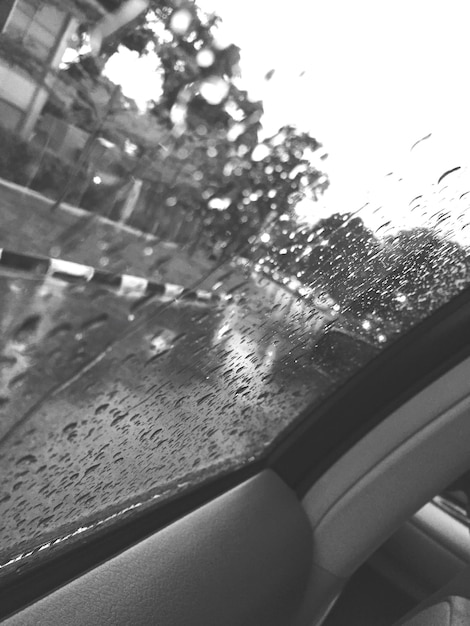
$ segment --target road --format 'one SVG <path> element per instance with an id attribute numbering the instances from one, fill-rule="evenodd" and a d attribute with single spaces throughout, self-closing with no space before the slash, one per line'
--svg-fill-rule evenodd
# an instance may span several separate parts
<path id="1" fill-rule="evenodd" d="M 154 237 L 90 214 L 82 210 L 65 207 L 51 212 L 53 202 L 37 194 L 0 180 L 0 246 L 17 252 L 55 256 L 68 260 L 91 265 L 97 268 L 113 272 L 134 274 L 168 282 L 186 284 L 196 280 L 212 266 L 203 255 L 199 253 L 190 258 L 172 244 L 162 242 Z"/>
<path id="2" fill-rule="evenodd" d="M 151 301 L 142 306 L 91 285 L 69 285 L 52 278 L 0 276 L 0 375 L 0 473 L 3 479 L 0 494 L 0 575 L 32 561 L 59 547 L 61 538 L 69 541 L 141 508 L 218 474 L 238 467 L 258 457 L 293 421 L 299 413 L 334 387 L 339 382 L 313 349 L 328 322 L 311 307 L 266 278 L 227 264 L 205 282 L 232 295 L 232 300 L 209 306 L 181 301 Z M 45 253 L 53 234 L 36 239 L 35 210 L 21 233 L 15 233 L 14 215 L 5 211 L 11 218 L 1 235 L 10 248 L 16 243 L 26 250 Z M 169 267 L 177 268 L 183 280 L 196 280 L 208 268 L 189 262 L 175 249 Z M 83 234 L 68 258 L 82 261 L 88 246 L 87 262 L 98 252 L 93 249 L 98 223 L 87 240 Z M 133 240 L 127 245 L 126 270 L 144 272 L 145 257 L 130 252 L 138 246 Z M 153 242 L 154 256 L 169 255 Z M 42 546 L 41 552 L 28 553 Z"/>

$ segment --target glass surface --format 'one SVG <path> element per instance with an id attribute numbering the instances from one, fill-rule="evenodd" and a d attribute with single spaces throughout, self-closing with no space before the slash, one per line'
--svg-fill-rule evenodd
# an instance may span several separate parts
<path id="1" fill-rule="evenodd" d="M 309 406 L 315 407 L 389 344 L 465 288 L 470 278 L 469 233 L 468 96 L 464 83 L 466 32 L 459 2 L 448 5 L 394 3 L 393 14 L 373 2 L 346 3 L 295 2 L 281 10 L 266 2 L 250 3 L 128 0 L 19 0 L 0 9 L 0 248 L 0 375 L 0 576 L 8 575 L 99 529 L 261 457 Z"/>

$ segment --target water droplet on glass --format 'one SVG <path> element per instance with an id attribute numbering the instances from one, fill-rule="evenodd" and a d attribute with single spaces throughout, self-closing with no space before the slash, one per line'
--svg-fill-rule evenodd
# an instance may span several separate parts
<path id="1" fill-rule="evenodd" d="M 27 377 L 27 372 L 23 372 L 12 378 L 8 384 L 8 388 L 12 390 L 14 390 L 21 386 L 23 382 Z"/>
<path id="2" fill-rule="evenodd" d="M 210 398 L 214 397 L 214 393 L 209 393 L 200 398 L 196 401 L 197 406 L 199 406 L 202 404 L 206 403 Z"/>
<path id="3" fill-rule="evenodd" d="M 65 322 L 60 324 L 55 327 L 48 333 L 47 338 L 52 339 L 60 335 L 65 334 L 71 331 L 72 327 L 70 323 Z"/>
<path id="4" fill-rule="evenodd" d="M 11 499 L 11 495 L 8 493 L 3 492 L 5 493 L 0 493 L 0 504 L 1 504 L 10 500 Z"/>
<path id="5" fill-rule="evenodd" d="M 198 52 L 196 57 L 196 61 L 199 66 L 203 68 L 207 68 L 213 65 L 215 58 L 214 52 L 206 47 Z"/>
<path id="6" fill-rule="evenodd" d="M 266 73 L 264 78 L 265 78 L 266 81 L 270 81 L 272 78 L 275 72 L 275 69 L 272 69 Z"/>
<path id="7" fill-rule="evenodd" d="M 37 462 L 37 460 L 36 456 L 32 455 L 31 453 L 20 458 L 16 463 L 16 465 L 30 465 L 36 462 Z"/>
<path id="8" fill-rule="evenodd" d="M 461 169 L 461 166 L 458 166 L 448 170 L 441 175 L 438 180 L 438 184 L 439 184 L 446 178 L 451 174 Z"/>
<path id="9" fill-rule="evenodd" d="M 184 35 L 189 29 L 191 25 L 193 17 L 191 13 L 186 9 L 181 9 L 174 12 L 170 20 L 170 28 L 175 34 L 180 35 Z"/>
<path id="10" fill-rule="evenodd" d="M 216 105 L 220 104 L 227 96 L 230 88 L 228 82 L 222 78 L 217 76 L 212 76 L 203 81 L 200 86 L 200 94 L 209 104 Z"/>
<path id="11" fill-rule="evenodd" d="M 82 324 L 81 329 L 82 332 L 88 332 L 99 328 L 105 324 L 109 320 L 109 316 L 105 313 L 103 313 L 86 321 Z M 77 333 L 76 338 L 78 339 L 80 334 L 82 338 L 83 337 L 82 333 Z"/>
<path id="12" fill-rule="evenodd" d="M 65 434 L 67 434 L 71 432 L 76 429 L 77 425 L 77 422 L 74 422 L 70 423 L 64 427 L 62 432 Z"/>
<path id="13" fill-rule="evenodd" d="M 109 403 L 105 403 L 100 405 L 95 409 L 95 414 L 96 416 L 101 414 L 109 408 Z"/>
<path id="14" fill-rule="evenodd" d="M 14 333 L 14 340 L 20 343 L 26 342 L 32 339 L 36 332 L 38 328 L 41 318 L 39 315 L 32 315 L 27 318 Z"/>
<path id="15" fill-rule="evenodd" d="M 270 152 L 270 148 L 267 145 L 263 144 L 258 144 L 254 149 L 252 153 L 251 157 L 253 161 L 257 162 L 261 161 L 269 156 Z"/>
<path id="16" fill-rule="evenodd" d="M 222 211 L 228 209 L 231 203 L 231 199 L 229 197 L 225 197 L 221 198 L 217 197 L 212 199 L 208 202 L 208 206 L 210 209 Z"/>
<path id="17" fill-rule="evenodd" d="M 10 401 L 8 397 L 6 397 L 2 396 L 1 398 L 0 396 L 0 410 L 4 408 L 9 402 Z"/>
<path id="18" fill-rule="evenodd" d="M 12 356 L 5 355 L 1 355 L 0 358 L 0 371 L 9 369 L 15 365 L 17 361 L 17 358 Z"/>
<path id="19" fill-rule="evenodd" d="M 95 464 L 91 466 L 90 466 L 85 470 L 84 475 L 86 476 L 92 473 L 93 473 L 101 467 L 100 464 Z"/>

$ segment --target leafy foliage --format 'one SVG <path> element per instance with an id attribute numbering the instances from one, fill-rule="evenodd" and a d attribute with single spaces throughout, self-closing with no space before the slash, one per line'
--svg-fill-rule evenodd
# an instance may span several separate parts
<path id="1" fill-rule="evenodd" d="M 254 253 L 258 265 L 280 280 L 294 277 L 301 284 L 319 293 L 328 293 L 338 305 L 343 326 L 369 336 L 372 332 L 374 341 L 383 341 L 419 322 L 460 292 L 468 283 L 470 258 L 465 247 L 438 234 L 432 229 L 423 227 L 398 231 L 392 236 L 380 240 L 356 213 L 336 213 L 311 225 L 300 225 L 287 213 L 269 229 L 269 240 L 258 245 Z"/>
<path id="2" fill-rule="evenodd" d="M 62 73 L 66 80 L 80 82 L 82 89 L 69 113 L 69 120 L 92 133 L 101 107 L 97 103 L 97 92 L 106 87 L 101 68 L 121 44 L 141 55 L 157 54 L 162 72 L 155 76 L 155 91 L 161 93 L 144 114 L 138 114 L 122 95 L 113 112 L 109 110 L 100 130 L 103 136 L 122 145 L 126 135 L 137 147 L 137 158 L 147 157 L 146 167 L 129 164 L 129 173 L 138 171 L 151 187 L 153 196 L 163 205 L 171 206 L 174 201 L 201 224 L 201 231 L 210 236 L 238 246 L 253 236 L 265 221 L 302 198 L 305 193 L 325 189 L 327 178 L 312 165 L 307 157 L 320 148 L 319 142 L 305 133 L 298 133 L 294 127 L 284 127 L 275 136 L 260 143 L 258 138 L 263 112 L 263 103 L 251 100 L 247 92 L 239 88 L 235 80 L 239 73 L 240 50 L 236 45 L 221 46 L 217 37 L 218 16 L 204 14 L 195 3 L 165 0 L 152 3 L 148 11 L 104 43 L 100 59 L 81 58 Z M 153 230 L 152 217 L 146 210 L 147 228 Z M 118 3 L 113 3 L 105 8 L 114 9 Z M 93 107 L 87 101 L 87 97 L 93 101 Z"/>

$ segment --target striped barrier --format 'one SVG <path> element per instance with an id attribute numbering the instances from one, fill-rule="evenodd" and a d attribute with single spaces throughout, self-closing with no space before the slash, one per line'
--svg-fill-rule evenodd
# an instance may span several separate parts
<path id="1" fill-rule="evenodd" d="M 0 248 L 0 270 L 4 268 L 37 276 L 51 277 L 71 283 L 83 282 L 99 285 L 110 290 L 120 296 L 132 298 L 156 297 L 185 300 L 208 303 L 218 303 L 224 297 L 213 292 L 199 289 L 190 289 L 183 286 L 170 283 L 159 283 L 137 276 L 126 274 L 116 274 L 96 269 L 90 266 L 51 257 L 44 257 L 19 253 Z"/>

